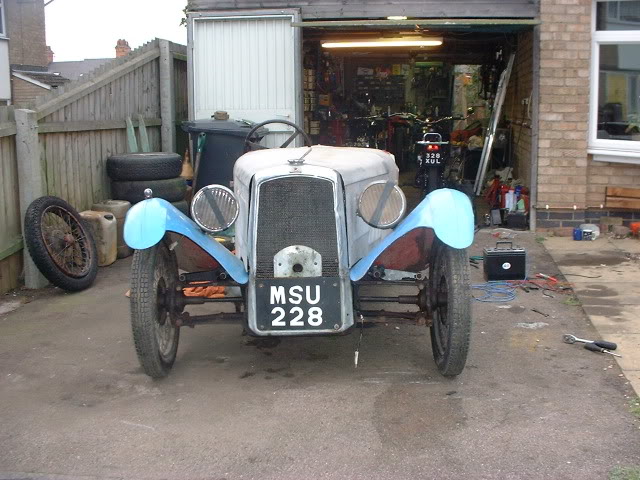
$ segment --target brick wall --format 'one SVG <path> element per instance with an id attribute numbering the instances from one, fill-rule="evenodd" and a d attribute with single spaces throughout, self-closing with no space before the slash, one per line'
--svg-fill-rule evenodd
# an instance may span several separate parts
<path id="1" fill-rule="evenodd" d="M 46 67 L 48 65 L 46 45 L 44 4 L 43 0 L 4 0 L 7 32 L 9 39 L 9 56 L 11 65 L 22 65 Z"/>
<path id="2" fill-rule="evenodd" d="M 512 138 L 512 150 L 514 170 L 514 177 L 523 181 L 524 185 L 530 186 L 531 144 L 531 120 L 529 116 L 529 105 L 523 104 L 523 100 L 529 101 L 533 84 L 532 60 L 533 50 L 533 30 L 519 34 L 517 38 L 517 48 L 514 66 L 507 91 L 504 108 L 505 118 L 511 126 Z"/>
<path id="3" fill-rule="evenodd" d="M 573 227 L 585 222 L 598 223 L 601 216 L 621 216 L 625 221 L 640 220 L 640 212 L 596 208 L 605 203 L 605 186 L 619 186 L 640 187 L 640 165 L 595 162 L 587 153 L 590 85 L 591 41 L 591 0 L 541 0 L 540 89 L 540 114 L 538 156 L 538 206 L 567 207 L 564 211 L 539 209 L 537 213 L 537 225 L 541 230 L 559 227 Z"/>
<path id="4" fill-rule="evenodd" d="M 538 205 L 550 204 L 555 207 L 579 205 L 583 209 L 586 203 L 588 177 L 587 142 L 589 107 L 589 96 L 591 8 L 592 0 L 541 0 L 540 55 L 540 100 L 538 160 Z"/>
<path id="5" fill-rule="evenodd" d="M 588 166 L 587 203 L 591 206 L 596 206 L 605 202 L 605 190 L 606 186 L 615 186 L 636 188 L 640 188 L 640 166 L 636 165 L 615 163 L 596 162 L 589 158 Z"/>
<path id="6" fill-rule="evenodd" d="M 36 98 L 50 92 L 48 90 L 23 80 L 12 76 L 11 80 L 12 86 L 12 101 L 16 108 L 29 108 L 33 106 Z"/>

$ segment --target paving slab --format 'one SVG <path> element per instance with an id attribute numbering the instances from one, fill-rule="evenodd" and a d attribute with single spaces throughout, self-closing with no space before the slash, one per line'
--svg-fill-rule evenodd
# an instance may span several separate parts
<path id="1" fill-rule="evenodd" d="M 100 270 L 95 286 L 88 290 L 70 295 L 51 288 L 16 310 L 0 316 L 0 479 L 35 478 L 42 480 L 81 478 L 102 479 L 379 479 L 539 479 L 606 478 L 615 467 L 640 466 L 640 421 L 628 411 L 633 392 L 618 365 L 610 358 L 561 342 L 562 333 L 581 333 L 587 337 L 598 335 L 580 306 L 565 305 L 563 295 L 548 299 L 539 292 L 521 292 L 509 303 L 474 303 L 471 348 L 466 370 L 456 379 L 441 378 L 432 362 L 429 332 L 425 327 L 384 325 L 365 329 L 358 369 L 352 365 L 358 334 L 326 338 L 293 338 L 267 342 L 243 336 L 240 326 L 202 326 L 182 329 L 177 361 L 169 377 L 161 381 L 152 381 L 141 372 L 131 340 L 127 298 L 129 262 L 124 260 Z M 522 233 L 515 240 L 527 249 L 531 267 L 553 275 L 560 272 L 533 234 Z M 481 231 L 469 254 L 477 255 L 497 240 Z M 483 283 L 482 269 L 472 269 L 472 282 Z M 532 307 L 550 312 L 548 319 L 531 311 Z"/>
<path id="2" fill-rule="evenodd" d="M 545 240 L 544 245 L 567 280 L 575 284 L 575 292 L 591 322 L 597 330 L 599 337 L 618 343 L 618 351 L 624 358 L 617 358 L 618 363 L 638 394 L 640 394 L 640 380 L 637 374 L 640 369 L 640 271 L 640 241 L 636 239 L 624 239 L 616 240 L 606 235 L 594 241 L 574 241 L 566 238 L 552 237 Z"/>

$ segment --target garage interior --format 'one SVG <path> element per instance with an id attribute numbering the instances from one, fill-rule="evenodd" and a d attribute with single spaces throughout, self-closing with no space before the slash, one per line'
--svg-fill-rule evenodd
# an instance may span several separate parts
<path id="1" fill-rule="evenodd" d="M 304 128 L 316 144 L 379 148 L 394 153 L 400 172 L 401 184 L 411 204 L 420 201 L 423 192 L 417 187 L 418 158 L 425 146 L 417 144 L 427 132 L 439 133 L 451 145 L 449 158 L 443 170 L 445 186 L 458 189 L 472 196 L 502 73 L 507 66 L 511 55 L 515 56 L 483 182 L 482 194 L 475 198 L 477 223 L 495 225 L 510 223 L 515 228 L 528 228 L 529 194 L 531 174 L 531 116 L 533 35 L 532 26 L 526 22 L 482 21 L 471 25 L 452 22 L 414 24 L 405 19 L 371 21 L 332 21 L 304 22 L 303 34 L 302 79 L 304 94 Z M 400 41 L 407 41 L 399 46 L 387 46 Z M 501 180 L 492 183 L 497 172 Z M 421 41 L 430 45 L 414 46 Z"/>

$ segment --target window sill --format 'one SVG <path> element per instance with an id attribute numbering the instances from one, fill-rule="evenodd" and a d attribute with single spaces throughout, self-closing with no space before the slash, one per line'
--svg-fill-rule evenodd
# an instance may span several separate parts
<path id="1" fill-rule="evenodd" d="M 640 165 L 640 151 L 620 151 L 589 148 L 588 153 L 592 155 L 594 161 L 600 162 L 617 163 L 636 164 Z"/>

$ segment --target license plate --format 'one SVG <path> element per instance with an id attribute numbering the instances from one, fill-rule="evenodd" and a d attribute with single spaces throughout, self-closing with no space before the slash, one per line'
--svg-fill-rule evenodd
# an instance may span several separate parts
<path id="1" fill-rule="evenodd" d="M 323 277 L 321 278 L 296 278 L 258 279 L 256 287 L 256 307 L 257 323 L 259 331 L 282 330 L 338 330 L 342 325 L 340 302 L 340 287 L 339 278 Z"/>
<path id="2" fill-rule="evenodd" d="M 446 155 L 444 151 L 440 152 L 425 152 L 420 155 L 420 165 L 439 165 L 446 160 Z"/>

